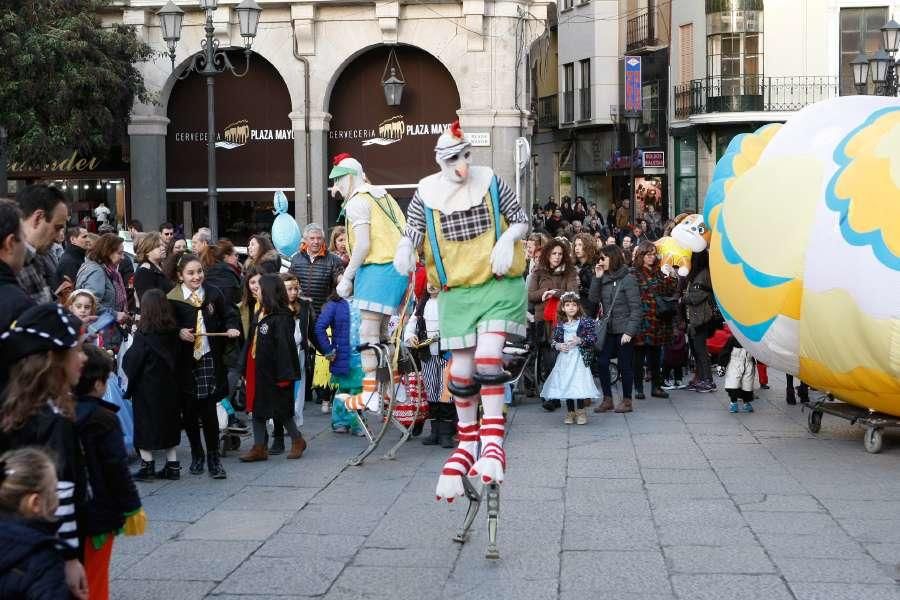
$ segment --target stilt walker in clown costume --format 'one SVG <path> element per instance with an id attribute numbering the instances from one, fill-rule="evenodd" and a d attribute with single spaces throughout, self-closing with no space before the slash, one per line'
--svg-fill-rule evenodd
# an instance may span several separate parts
<path id="1" fill-rule="evenodd" d="M 384 188 L 372 186 L 367 180 L 361 164 L 347 153 L 335 157 L 329 178 L 333 181 L 332 195 L 340 194 L 344 201 L 343 210 L 346 218 L 350 259 L 337 285 L 337 293 L 345 299 L 352 296 L 361 313 L 359 337 L 361 344 L 378 344 L 383 337 L 390 316 L 397 314 L 408 285 L 408 275 L 397 273 L 392 264 L 395 250 L 406 225 L 402 210 Z M 349 410 L 367 409 L 374 412 L 381 412 L 382 399 L 377 390 L 376 378 L 377 358 L 373 350 L 361 352 L 363 375 L 363 393 L 346 398 L 345 403 Z"/>
<path id="2" fill-rule="evenodd" d="M 400 273 L 411 273 L 415 264 L 415 248 L 423 244 L 429 283 L 442 289 L 438 299 L 442 349 L 450 350 L 452 355 L 448 387 L 457 408 L 459 445 L 444 465 L 436 489 L 437 499 L 451 501 L 464 494 L 473 499 L 464 485 L 464 477 L 477 477 L 484 485 L 495 486 L 503 481 L 506 462 L 503 446 L 505 427 L 503 412 L 504 384 L 510 377 L 503 369 L 502 352 L 507 335 L 525 336 L 526 298 L 524 283 L 525 256 L 522 241 L 528 230 L 527 218 L 514 192 L 489 167 L 471 166 L 471 145 L 456 121 L 438 140 L 435 150 L 440 172 L 422 179 L 408 209 L 405 235 L 398 246 L 394 265 Z M 480 399 L 484 410 L 480 428 L 476 413 Z M 491 502 L 489 496 L 488 505 L 490 519 Z"/>

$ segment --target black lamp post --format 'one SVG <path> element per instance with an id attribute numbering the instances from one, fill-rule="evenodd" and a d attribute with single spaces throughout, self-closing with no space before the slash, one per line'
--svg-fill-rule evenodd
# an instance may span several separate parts
<path id="1" fill-rule="evenodd" d="M 213 16 L 218 0 L 199 0 L 199 6 L 206 14 L 205 37 L 201 42 L 201 49 L 190 57 L 188 64 L 176 78 L 185 79 L 193 72 L 205 77 L 207 82 L 208 130 L 208 150 L 207 154 L 209 226 L 214 243 L 218 238 L 216 163 L 215 151 L 216 145 L 214 86 L 214 77 L 227 71 L 238 77 L 243 77 L 248 71 L 252 44 L 257 32 L 261 11 L 259 5 L 253 0 L 243 0 L 235 9 L 238 15 L 240 34 L 244 41 L 245 69 L 239 73 L 232 64 L 225 50 L 219 49 L 219 42 L 215 37 L 215 27 L 213 21 Z M 173 68 L 175 60 L 176 46 L 180 38 L 184 12 L 170 0 L 157 14 L 160 19 L 163 39 L 167 44 Z"/>
<path id="2" fill-rule="evenodd" d="M 636 188 L 634 176 L 634 170 L 635 156 L 637 148 L 637 137 L 642 121 L 642 113 L 639 111 L 627 111 L 624 116 L 628 131 L 632 136 L 632 148 L 631 157 L 629 162 L 630 166 L 631 205 L 630 216 L 632 225 L 636 223 Z"/>
<path id="3" fill-rule="evenodd" d="M 896 96 L 900 87 L 900 69 L 894 59 L 895 54 L 900 46 L 900 24 L 891 19 L 881 28 L 882 36 L 882 46 L 870 58 L 864 53 L 860 53 L 851 63 L 853 71 L 854 82 L 859 93 L 864 94 L 869 75 L 875 84 L 875 95 Z"/>

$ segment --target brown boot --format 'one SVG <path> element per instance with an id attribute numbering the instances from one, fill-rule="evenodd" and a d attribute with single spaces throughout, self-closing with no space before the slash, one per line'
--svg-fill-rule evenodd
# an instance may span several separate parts
<path id="1" fill-rule="evenodd" d="M 253 462 L 264 461 L 268 459 L 268 451 L 265 444 L 254 444 L 247 453 L 239 457 L 240 461 L 245 462 Z"/>
<path id="2" fill-rule="evenodd" d="M 623 398 L 622 402 L 617 406 L 615 407 L 614 412 L 619 413 L 628 413 L 632 412 L 632 400 L 629 398 Z"/>
<path id="3" fill-rule="evenodd" d="M 601 404 L 597 405 L 592 411 L 596 413 L 602 413 L 612 411 L 614 406 L 612 397 L 604 396 Z"/>
<path id="4" fill-rule="evenodd" d="M 292 440 L 291 450 L 286 457 L 288 459 L 299 459 L 302 455 L 307 446 L 306 440 L 302 437 Z"/>

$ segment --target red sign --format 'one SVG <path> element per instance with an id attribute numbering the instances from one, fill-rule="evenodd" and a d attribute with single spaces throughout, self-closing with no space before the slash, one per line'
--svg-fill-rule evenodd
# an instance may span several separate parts
<path id="1" fill-rule="evenodd" d="M 664 151 L 643 151 L 643 166 L 653 168 L 665 168 L 665 155 Z"/>

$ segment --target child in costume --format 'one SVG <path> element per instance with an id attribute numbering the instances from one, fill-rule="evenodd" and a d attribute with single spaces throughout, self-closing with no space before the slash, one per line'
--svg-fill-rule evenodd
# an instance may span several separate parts
<path id="1" fill-rule="evenodd" d="M 353 297 L 361 313 L 360 340 L 361 344 L 374 344 L 380 342 L 389 317 L 397 314 L 408 285 L 408 274 L 395 271 L 392 264 L 394 252 L 406 226 L 404 215 L 394 199 L 382 188 L 372 186 L 367 180 L 361 164 L 346 153 L 334 158 L 334 166 L 329 176 L 333 183 L 332 194 L 340 194 L 343 200 L 343 209 L 347 223 L 347 238 L 350 259 L 337 285 L 336 292 L 343 298 Z M 364 408 L 377 412 L 381 410 L 382 399 L 377 391 L 375 373 L 378 360 L 373 350 L 362 351 L 363 391 L 346 399 L 347 407 L 352 410 Z"/>
<path id="2" fill-rule="evenodd" d="M 463 476 L 479 477 L 486 485 L 503 482 L 506 460 L 503 443 L 505 431 L 504 406 L 504 385 L 511 377 L 503 370 L 502 353 L 507 335 L 525 336 L 526 331 L 525 254 L 522 240 L 528 232 L 528 219 L 512 189 L 489 168 L 471 166 L 471 145 L 457 122 L 441 135 L 435 147 L 436 161 L 442 171 L 422 179 L 408 209 L 406 230 L 397 248 L 394 266 L 399 273 L 410 274 L 416 266 L 415 248 L 424 244 L 428 282 L 442 290 L 438 298 L 441 348 L 452 353 L 449 387 L 457 407 L 459 445 L 445 464 L 436 488 L 436 497 L 450 501 L 464 494 Z M 479 399 L 484 409 L 480 428 L 477 419 Z"/>
<path id="3" fill-rule="evenodd" d="M 362 391 L 363 375 L 360 355 L 356 350 L 360 325 L 360 311 L 354 307 L 352 303 L 333 292 L 324 306 L 315 326 L 315 333 L 318 344 L 330 365 L 331 381 L 338 389 L 332 408 L 332 429 L 338 433 L 345 433 L 349 430 L 357 431 L 360 427 L 355 419 L 347 419 L 348 400 Z M 350 409 L 351 413 L 357 409 Z"/>
<path id="4" fill-rule="evenodd" d="M 109 377 L 116 365 L 108 353 L 91 344 L 85 344 L 82 349 L 87 358 L 79 381 L 74 390 L 76 397 L 76 427 L 84 455 L 91 495 L 80 511 L 80 533 L 83 537 L 84 561 L 91 600 L 109 600 L 109 571 L 115 535 L 124 527 L 126 535 L 142 535 L 146 526 L 146 514 L 128 468 L 128 455 L 125 447 L 124 436 L 117 417 L 118 406 L 103 400 Z"/>
<path id="5" fill-rule="evenodd" d="M 756 376 L 756 361 L 750 354 L 730 332 L 726 324 L 723 328 L 729 336 L 718 356 L 718 364 L 725 367 L 725 388 L 730 400 L 729 412 L 734 413 L 741 412 L 750 413 L 754 411 L 752 406 L 754 385 Z M 739 401 L 743 403 L 739 410 Z"/>
<path id="6" fill-rule="evenodd" d="M 557 320 L 552 336 L 552 345 L 559 353 L 553 368 L 542 389 L 541 397 L 566 401 L 567 412 L 564 420 L 565 424 L 587 424 L 587 414 L 583 404 L 585 399 L 600 398 L 601 394 L 596 388 L 590 366 L 593 360 L 593 350 L 596 339 L 593 320 L 585 317 L 578 294 L 568 291 L 560 299 Z"/>
<path id="7" fill-rule="evenodd" d="M 427 295 L 420 299 L 412 316 L 408 321 L 404 335 L 405 342 L 418 355 L 429 412 L 431 427 L 430 435 L 423 440 L 423 445 L 439 445 L 445 448 L 452 448 L 454 444 L 452 437 L 455 431 L 456 413 L 451 398 L 443 398 L 443 372 L 447 362 L 440 347 L 438 295 L 441 290 L 430 284 L 426 284 Z"/>

